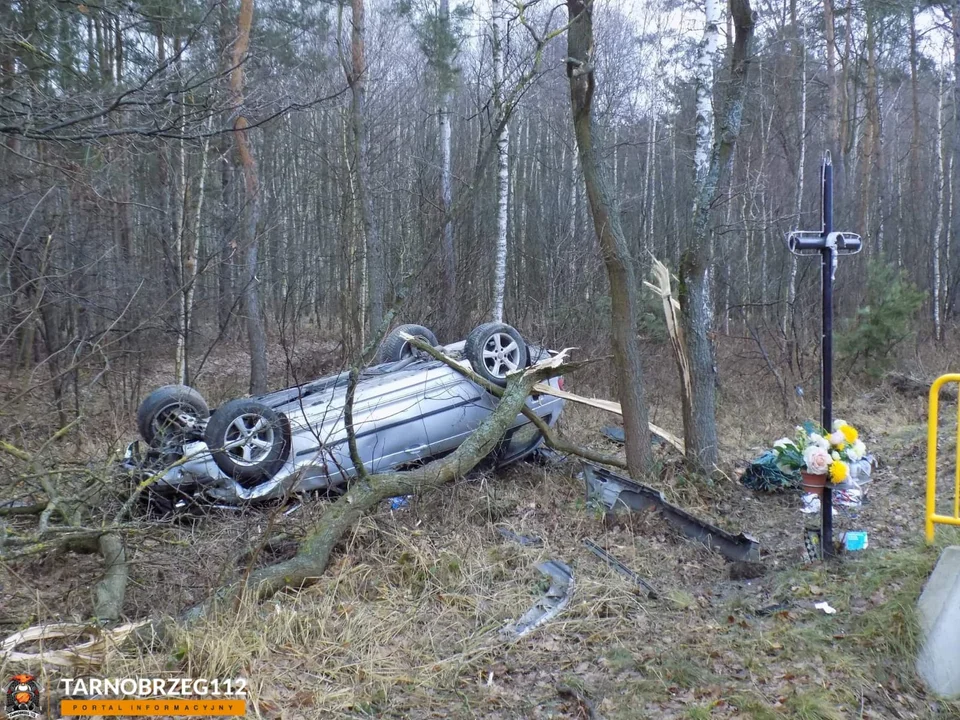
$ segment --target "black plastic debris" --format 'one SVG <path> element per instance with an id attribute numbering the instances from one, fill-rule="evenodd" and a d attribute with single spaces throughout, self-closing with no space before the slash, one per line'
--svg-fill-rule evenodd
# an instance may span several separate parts
<path id="1" fill-rule="evenodd" d="M 801 479 L 799 473 L 782 469 L 777 465 L 775 452 L 767 451 L 751 462 L 741 477 L 740 482 L 747 487 L 754 490 L 766 492 L 780 492 L 799 489 Z"/>
<path id="2" fill-rule="evenodd" d="M 743 532 L 736 536 L 713 525 L 666 501 L 661 492 L 593 464 L 583 462 L 583 473 L 586 484 L 587 500 L 598 502 L 610 510 L 616 510 L 621 504 L 631 510 L 640 511 L 650 508 L 656 508 L 668 523 L 688 537 L 700 541 L 708 547 L 718 551 L 730 560 L 760 562 L 759 541 Z"/>

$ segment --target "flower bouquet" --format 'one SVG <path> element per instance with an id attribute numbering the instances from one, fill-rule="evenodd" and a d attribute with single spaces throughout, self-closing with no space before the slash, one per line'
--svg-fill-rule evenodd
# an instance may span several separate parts
<path id="1" fill-rule="evenodd" d="M 849 477 L 851 464 L 859 462 L 866 454 L 866 447 L 855 428 L 841 419 L 836 419 L 831 432 L 809 421 L 797 427 L 794 438 L 782 438 L 774 443 L 778 465 L 801 472 L 803 491 L 821 496 L 827 480 L 835 484 L 843 483 Z"/>

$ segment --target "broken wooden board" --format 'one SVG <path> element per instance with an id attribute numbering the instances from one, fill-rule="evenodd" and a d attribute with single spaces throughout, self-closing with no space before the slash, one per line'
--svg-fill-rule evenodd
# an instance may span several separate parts
<path id="1" fill-rule="evenodd" d="M 605 410 L 622 416 L 622 409 L 620 403 L 596 398 L 590 398 L 554 388 L 546 384 L 539 383 L 534 386 L 533 391 L 537 393 L 545 394 Z M 653 423 L 649 423 L 650 431 L 676 448 L 681 454 L 685 454 L 685 446 L 683 440 Z"/>

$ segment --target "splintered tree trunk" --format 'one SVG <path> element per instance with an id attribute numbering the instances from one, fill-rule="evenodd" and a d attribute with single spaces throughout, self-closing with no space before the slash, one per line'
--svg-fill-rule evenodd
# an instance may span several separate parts
<path id="1" fill-rule="evenodd" d="M 596 232 L 609 279 L 612 309 L 612 346 L 623 415 L 628 469 L 632 475 L 639 477 L 649 470 L 652 461 L 644 383 L 637 332 L 637 289 L 633 263 L 621 224 L 619 211 L 609 191 L 599 156 L 593 145 L 592 102 L 596 86 L 592 17 L 595 0 L 567 0 L 569 18 L 567 70 L 570 86 L 573 121 L 582 172 Z"/>
<path id="2" fill-rule="evenodd" d="M 368 286 L 369 311 L 367 315 L 370 329 L 374 330 L 380 326 L 383 317 L 386 286 L 383 251 L 380 233 L 374 221 L 369 189 L 367 139 L 365 129 L 367 67 L 365 61 L 365 11 L 364 0 L 351 0 L 352 18 L 351 41 L 351 52 L 352 70 L 348 79 L 352 94 L 351 111 L 351 126 L 354 173 L 356 182 L 355 193 L 358 204 L 364 239 L 365 252 L 363 258 L 365 269 L 363 276 Z"/>
<path id="3" fill-rule="evenodd" d="M 497 127 L 503 125 L 497 141 L 497 238 L 495 254 L 494 298 L 492 315 L 495 322 L 503 322 L 504 299 L 506 276 L 509 191 L 509 126 L 502 123 L 504 74 L 503 70 L 504 54 L 503 50 L 502 15 L 501 0 L 492 0 L 492 49 L 494 72 L 494 92 L 497 122 Z"/>
<path id="4" fill-rule="evenodd" d="M 237 117 L 234 123 L 236 151 L 244 181 L 246 218 L 242 226 L 245 255 L 243 302 L 246 319 L 251 365 L 250 394 L 260 394 L 266 391 L 268 375 L 266 352 L 266 339 L 262 311 L 260 305 L 257 273 L 258 265 L 258 238 L 257 234 L 260 211 L 260 197 L 257 170 L 252 147 L 247 130 L 248 124 L 242 113 L 244 82 L 243 66 L 250 41 L 250 32 L 253 14 L 253 0 L 241 0 L 237 38 L 234 48 L 230 87 L 232 99 Z"/>
<path id="5" fill-rule="evenodd" d="M 712 315 L 709 279 L 709 223 L 711 207 L 719 189 L 721 177 L 727 166 L 740 133 L 746 84 L 755 20 L 748 0 L 730 0 L 730 13 L 734 20 L 735 32 L 731 76 L 714 140 L 704 122 L 712 123 L 712 115 L 705 111 L 712 98 L 712 86 L 702 93 L 701 84 L 712 80 L 712 69 L 708 70 L 702 56 L 717 46 L 711 37 L 719 20 L 719 8 L 707 1 L 707 26 L 698 56 L 696 187 L 692 235 L 681 257 L 679 290 L 683 333 L 692 376 L 690 392 L 683 392 L 683 408 L 686 457 L 696 471 L 707 474 L 713 471 L 718 461 L 718 452 L 715 407 L 716 371 L 712 338 Z"/>

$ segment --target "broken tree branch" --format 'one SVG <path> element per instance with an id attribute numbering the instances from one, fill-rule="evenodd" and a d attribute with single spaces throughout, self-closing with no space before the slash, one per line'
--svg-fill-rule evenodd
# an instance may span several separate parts
<path id="1" fill-rule="evenodd" d="M 551 428 L 530 408 L 524 405 L 520 412 L 537 427 L 548 447 L 565 454 L 575 455 L 591 461 L 626 469 L 626 462 L 618 457 L 602 453 L 576 445 L 562 438 Z M 407 336 L 406 338 L 411 345 L 444 363 L 487 391 L 498 397 L 502 397 L 503 389 L 478 375 L 473 371 L 468 362 L 459 362 L 449 357 L 418 338 Z M 549 385 L 538 383 L 532 391 L 544 394 L 551 394 L 566 398 L 567 394 L 559 394 Z M 601 359 L 591 359 L 577 363 L 567 363 L 568 370 L 589 365 Z"/>

